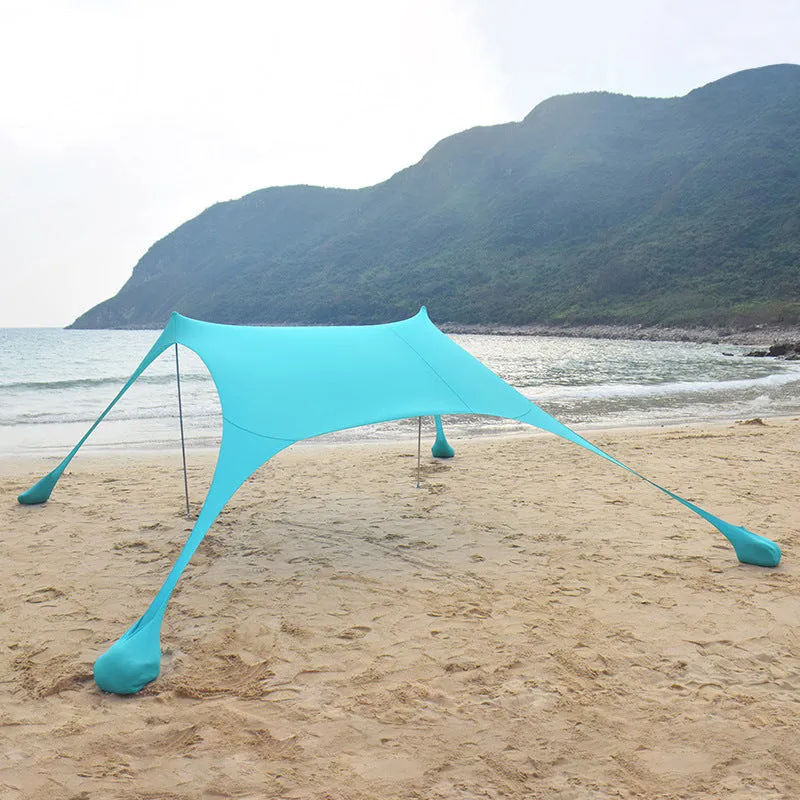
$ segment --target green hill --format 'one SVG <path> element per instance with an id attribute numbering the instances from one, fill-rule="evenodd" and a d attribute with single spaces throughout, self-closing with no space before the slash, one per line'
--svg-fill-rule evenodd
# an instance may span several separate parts
<path id="1" fill-rule="evenodd" d="M 381 184 L 355 191 L 304 186 L 270 188 L 212 207 L 151 246 L 118 294 L 80 316 L 73 327 L 161 327 L 172 310 L 207 320 L 240 323 L 373 323 L 409 316 L 426 303 L 434 320 L 467 323 L 637 323 L 674 325 L 800 322 L 800 66 L 780 65 L 740 72 L 673 99 L 644 99 L 599 92 L 555 97 L 540 104 L 522 122 L 470 129 L 439 142 L 421 161 Z"/>

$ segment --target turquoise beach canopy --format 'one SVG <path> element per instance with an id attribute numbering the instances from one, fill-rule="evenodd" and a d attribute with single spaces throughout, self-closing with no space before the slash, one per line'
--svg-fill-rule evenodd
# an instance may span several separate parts
<path id="1" fill-rule="evenodd" d="M 157 677 L 160 669 L 160 627 L 169 599 L 188 561 L 221 510 L 247 478 L 274 455 L 298 441 L 334 431 L 378 422 L 431 415 L 437 418 L 437 455 L 449 448 L 441 435 L 440 415 L 473 414 L 510 418 L 546 430 L 578 445 L 645 480 L 709 522 L 730 541 L 740 561 L 761 566 L 777 566 L 781 549 L 772 541 L 724 521 L 640 475 L 551 417 L 432 325 L 424 306 L 416 316 L 400 322 L 370 326 L 336 327 L 247 327 L 208 323 L 173 314 L 166 327 L 123 388 L 59 466 L 18 498 L 23 505 L 46 502 L 61 474 L 90 434 L 143 371 L 170 346 L 180 344 L 195 352 L 208 369 L 218 391 L 223 417 L 222 440 L 213 479 L 196 523 L 173 568 L 146 612 L 95 662 L 94 677 L 101 689 L 120 694 L 133 694 Z"/>

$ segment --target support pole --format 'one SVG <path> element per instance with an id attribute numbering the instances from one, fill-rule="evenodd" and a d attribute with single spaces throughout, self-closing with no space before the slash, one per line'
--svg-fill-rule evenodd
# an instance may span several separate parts
<path id="1" fill-rule="evenodd" d="M 421 466 L 421 433 L 422 419 L 421 415 L 418 419 L 418 449 L 417 472 L 417 476 L 416 489 L 420 488 Z"/>
<path id="2" fill-rule="evenodd" d="M 179 364 L 178 345 L 176 342 L 175 345 L 176 377 L 177 383 L 177 388 L 181 442 L 186 504 L 186 519 L 190 520 L 190 513 L 187 469 L 185 447 L 184 429 L 182 411 L 181 390 Z"/>

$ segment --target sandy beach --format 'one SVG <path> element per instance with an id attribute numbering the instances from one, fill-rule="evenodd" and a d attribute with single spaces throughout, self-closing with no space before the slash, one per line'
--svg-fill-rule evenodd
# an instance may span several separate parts
<path id="1" fill-rule="evenodd" d="M 769 420 L 762 424 L 729 424 L 592 432 L 592 441 L 649 477 L 723 518 L 778 541 L 784 558 L 777 570 L 745 566 L 715 529 L 638 479 L 572 445 L 545 435 L 453 441 L 458 456 L 449 462 L 423 457 L 422 488 L 416 489 L 416 443 L 293 447 L 266 464 L 236 495 L 204 541 L 177 589 L 164 620 L 162 676 L 139 695 L 122 698 L 100 692 L 91 679 L 92 661 L 146 609 L 188 534 L 179 452 L 78 457 L 45 506 L 19 507 L 15 496 L 55 466 L 55 459 L 0 462 L 1 627 L 0 798 L 184 800 L 199 798 L 293 798 L 311 800 L 527 798 L 799 798 L 800 794 L 800 503 L 800 419 Z M 210 480 L 214 454 L 191 452 L 189 480 L 195 515 Z"/>

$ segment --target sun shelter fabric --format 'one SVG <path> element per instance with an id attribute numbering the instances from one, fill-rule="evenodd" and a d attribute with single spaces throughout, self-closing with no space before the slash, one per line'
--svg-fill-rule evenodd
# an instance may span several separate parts
<path id="1" fill-rule="evenodd" d="M 222 438 L 214 476 L 199 516 L 180 555 L 152 603 L 139 620 L 96 661 L 94 673 L 100 688 L 120 694 L 133 694 L 158 676 L 160 665 L 160 628 L 169 598 L 192 555 L 223 507 L 247 478 L 274 455 L 297 441 L 342 429 L 403 418 L 455 414 L 476 414 L 510 418 L 549 431 L 590 451 L 650 483 L 712 524 L 731 542 L 740 561 L 763 566 L 777 566 L 781 549 L 772 541 L 724 521 L 640 475 L 551 417 L 432 325 L 424 306 L 416 316 L 399 322 L 370 326 L 322 327 L 252 327 L 217 324 L 194 320 L 174 313 L 161 335 L 112 402 L 59 466 L 18 498 L 24 504 L 46 502 L 61 474 L 89 435 L 149 364 L 172 345 L 180 344 L 194 351 L 205 364 L 218 390 L 223 419 Z"/>

